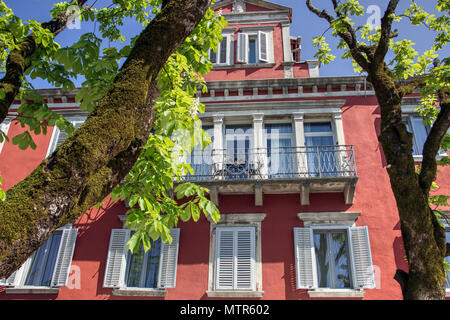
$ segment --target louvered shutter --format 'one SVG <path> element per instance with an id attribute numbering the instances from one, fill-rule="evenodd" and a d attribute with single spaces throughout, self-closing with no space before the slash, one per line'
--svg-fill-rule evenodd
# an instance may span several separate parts
<path id="1" fill-rule="evenodd" d="M 236 248 L 236 283 L 235 288 L 238 290 L 255 290 L 254 263 L 255 259 L 255 228 L 243 228 L 235 231 L 236 243 L 235 250 Z"/>
<path id="2" fill-rule="evenodd" d="M 240 63 L 247 63 L 248 51 L 248 36 L 247 34 L 239 33 L 237 37 L 237 62 Z"/>
<path id="3" fill-rule="evenodd" d="M 106 264 L 104 280 L 103 287 L 112 288 L 121 286 L 123 281 L 126 264 L 126 244 L 130 236 L 130 229 L 112 229 Z"/>
<path id="4" fill-rule="evenodd" d="M 233 228 L 216 228 L 216 269 L 215 290 L 255 290 L 256 286 L 255 275 L 255 228 L 251 227 L 237 227 Z"/>
<path id="5" fill-rule="evenodd" d="M 56 260 L 55 267 L 53 274 L 52 281 L 52 286 L 57 286 L 57 287 L 66 285 L 72 260 L 77 234 L 78 229 L 63 229 L 62 236 Z"/>
<path id="6" fill-rule="evenodd" d="M 215 284 L 216 290 L 232 290 L 234 282 L 234 234 L 233 230 L 227 229 L 216 228 L 216 235 L 217 239 L 216 244 L 216 279 Z"/>
<path id="7" fill-rule="evenodd" d="M 259 31 L 258 33 L 259 53 L 259 60 L 264 62 L 268 62 L 269 61 L 268 54 L 268 34 L 264 32 Z"/>
<path id="8" fill-rule="evenodd" d="M 67 135 L 64 130 L 62 132 L 59 128 L 55 127 L 55 132 L 49 149 L 48 154 L 50 154 L 61 144 L 67 139 Z M 73 125 L 75 130 L 79 127 L 84 123 L 84 120 L 77 120 L 75 121 L 70 121 Z"/>
<path id="9" fill-rule="evenodd" d="M 19 285 L 20 280 L 25 269 L 29 264 L 31 260 L 31 258 L 28 258 L 25 262 L 19 269 L 15 271 L 6 279 L 0 279 L 0 286 L 15 286 Z"/>
<path id="10" fill-rule="evenodd" d="M 17 271 L 15 271 L 9 276 L 11 277 L 0 279 L 0 286 L 14 286 L 15 279 L 16 277 Z"/>
<path id="11" fill-rule="evenodd" d="M 160 260 L 158 282 L 158 288 L 174 288 L 176 285 L 176 279 L 177 267 L 178 255 L 180 228 L 174 228 L 170 230 L 170 234 L 172 238 L 172 243 L 162 243 L 161 253 Z"/>
<path id="12" fill-rule="evenodd" d="M 354 280 L 354 288 L 375 288 L 375 284 L 374 273 L 371 254 L 370 245 L 367 226 L 363 226 L 361 227 L 356 227 L 350 228 L 350 235 L 352 254 L 352 259 L 354 270 L 355 279 Z"/>
<path id="13" fill-rule="evenodd" d="M 314 247 L 313 236 L 313 232 L 311 228 L 294 228 L 294 246 L 295 250 L 296 270 L 296 277 L 297 289 L 309 289 L 317 287 L 317 272 L 316 267 Z"/>

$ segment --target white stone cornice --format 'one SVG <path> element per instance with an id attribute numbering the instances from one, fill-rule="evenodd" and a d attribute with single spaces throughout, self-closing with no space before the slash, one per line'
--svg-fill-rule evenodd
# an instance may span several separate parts
<path id="1" fill-rule="evenodd" d="M 305 226 L 315 225 L 320 224 L 342 224 L 352 226 L 360 215 L 360 212 L 302 212 L 297 214 L 298 218 L 303 221 Z"/>

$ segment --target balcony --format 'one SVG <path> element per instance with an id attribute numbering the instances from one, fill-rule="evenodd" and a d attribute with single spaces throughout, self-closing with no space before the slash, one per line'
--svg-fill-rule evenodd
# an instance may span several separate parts
<path id="1" fill-rule="evenodd" d="M 262 194 L 300 193 L 301 205 L 309 205 L 309 193 L 322 192 L 343 192 L 347 204 L 352 204 L 357 175 L 353 147 L 348 145 L 341 146 L 320 146 L 264 148 L 253 149 L 247 148 L 224 150 L 193 151 L 187 159 L 195 173 L 184 176 L 184 180 L 207 186 L 210 190 L 212 200 L 218 203 L 218 194 L 250 194 L 255 193 L 255 205 L 262 205 Z"/>

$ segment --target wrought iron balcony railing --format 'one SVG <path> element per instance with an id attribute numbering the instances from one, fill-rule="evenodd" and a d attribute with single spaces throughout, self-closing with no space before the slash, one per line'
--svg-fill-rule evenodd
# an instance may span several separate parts
<path id="1" fill-rule="evenodd" d="M 323 146 L 267 148 L 251 149 L 247 148 L 226 150 L 194 151 L 186 159 L 193 169 L 195 174 L 188 174 L 183 178 L 187 181 L 242 180 L 251 179 L 283 179 L 329 177 L 356 177 L 356 166 L 354 156 L 353 147 L 349 145 L 342 146 Z"/>

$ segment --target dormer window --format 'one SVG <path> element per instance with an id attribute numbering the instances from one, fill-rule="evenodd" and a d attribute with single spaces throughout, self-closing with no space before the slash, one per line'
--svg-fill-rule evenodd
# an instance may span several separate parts
<path id="1" fill-rule="evenodd" d="M 230 54 L 229 56 L 230 48 L 230 39 L 229 35 L 223 35 L 223 40 L 219 43 L 216 51 L 212 50 L 211 48 L 209 54 L 210 60 L 213 64 L 214 65 L 221 65 L 230 64 Z"/>
<path id="2" fill-rule="evenodd" d="M 269 33 L 260 31 L 256 31 L 258 32 L 239 33 L 237 39 L 237 62 L 240 63 L 250 64 L 267 63 L 269 62 Z"/>

